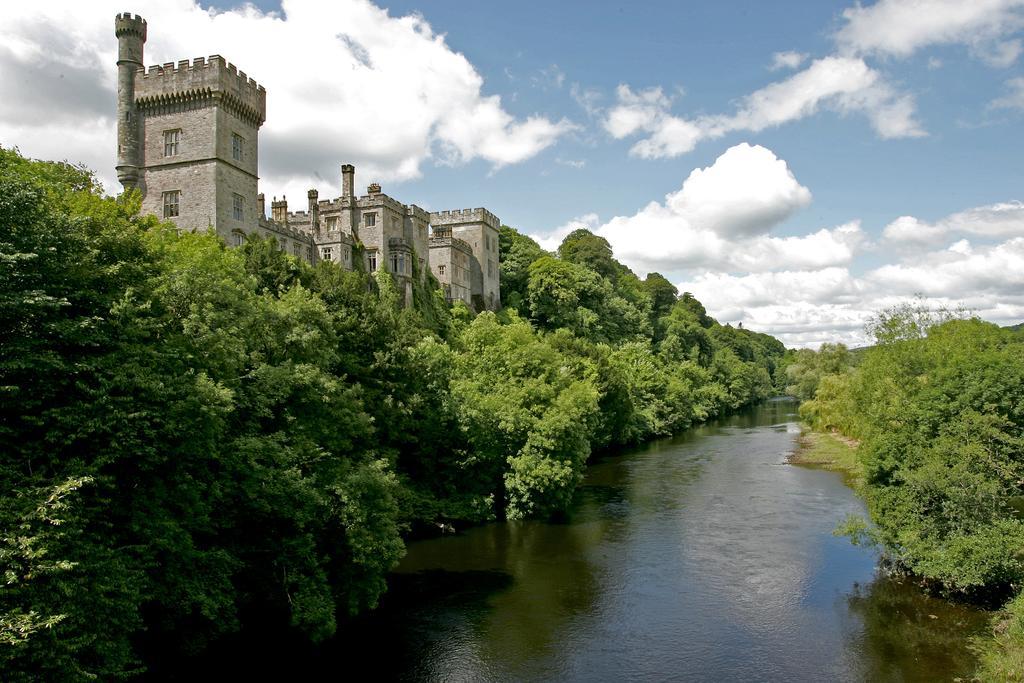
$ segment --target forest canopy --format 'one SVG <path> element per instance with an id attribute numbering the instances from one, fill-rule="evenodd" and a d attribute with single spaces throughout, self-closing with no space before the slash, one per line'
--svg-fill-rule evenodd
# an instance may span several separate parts
<path id="1" fill-rule="evenodd" d="M 157 649 L 167 658 L 200 651 L 256 610 L 315 640 L 329 637 L 340 621 L 376 605 L 410 535 L 445 525 L 557 514 L 567 510 L 591 453 L 672 433 L 765 398 L 785 383 L 782 345 L 770 336 L 718 324 L 694 298 L 654 272 L 641 279 L 614 258 L 606 241 L 586 231 L 574 232 L 553 255 L 513 228 L 501 227 L 502 312 L 474 315 L 464 306 L 449 307 L 432 276 L 416 286 L 413 308 L 403 308 L 388 273 L 345 272 L 331 262 L 308 265 L 256 236 L 232 250 L 213 234 L 184 233 L 139 212 L 139 195 L 105 196 L 92 173 L 78 166 L 27 160 L 15 151 L 0 149 L 0 562 L 6 586 L 0 596 L 0 666 L 6 680 L 83 680 L 132 676 L 151 666 Z"/>

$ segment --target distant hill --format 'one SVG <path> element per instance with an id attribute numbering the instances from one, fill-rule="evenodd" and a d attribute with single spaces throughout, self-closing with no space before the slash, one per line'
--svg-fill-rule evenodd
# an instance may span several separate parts
<path id="1" fill-rule="evenodd" d="M 1004 328 L 1010 330 L 1019 332 L 1024 330 L 1024 321 L 1015 325 L 1007 326 Z"/>

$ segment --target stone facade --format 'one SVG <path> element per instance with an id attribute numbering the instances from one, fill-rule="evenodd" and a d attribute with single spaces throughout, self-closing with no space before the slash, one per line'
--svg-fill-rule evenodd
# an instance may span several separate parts
<path id="1" fill-rule="evenodd" d="M 496 310 L 500 308 L 500 277 L 498 240 L 500 221 L 495 215 L 483 208 L 476 208 L 436 212 L 430 214 L 431 224 L 437 234 L 445 234 L 453 238 L 457 238 L 470 246 L 472 253 L 470 279 L 473 307 L 477 310 Z"/>
<path id="2" fill-rule="evenodd" d="M 430 246 L 429 264 L 434 275 L 443 286 L 447 300 L 451 303 L 458 299 L 473 307 L 472 289 L 473 253 L 471 245 L 463 240 L 452 236 L 450 228 L 440 226 L 435 228 L 429 242 Z"/>
<path id="3" fill-rule="evenodd" d="M 274 238 L 282 250 L 313 263 L 327 259 L 346 269 L 388 270 L 411 305 L 413 280 L 425 281 L 429 270 L 440 281 L 449 300 L 463 299 L 477 310 L 500 308 L 498 260 L 498 219 L 484 208 L 429 213 L 414 204 L 406 205 L 383 193 L 379 184 L 369 184 L 366 195 L 355 197 L 355 167 L 342 165 L 340 198 L 320 200 L 318 189 L 308 190 L 306 210 L 290 212 L 286 197 L 272 199 L 270 219 L 265 214 L 265 196 L 258 192 L 258 132 L 266 117 L 266 89 L 218 55 L 143 68 L 143 57 L 148 25 L 141 17 L 124 13 L 115 18 L 115 35 L 118 40 L 118 177 L 126 189 L 137 188 L 143 194 L 142 210 L 175 223 L 182 230 L 212 229 L 230 245 L 238 246 L 251 234 Z"/>

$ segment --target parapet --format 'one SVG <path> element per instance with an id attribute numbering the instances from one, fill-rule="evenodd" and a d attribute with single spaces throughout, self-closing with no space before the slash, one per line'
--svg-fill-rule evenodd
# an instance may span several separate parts
<path id="1" fill-rule="evenodd" d="M 117 14 L 115 18 L 115 36 L 119 38 L 123 35 L 133 35 L 145 42 L 147 35 L 147 22 L 139 15 L 132 15 L 129 11 L 121 14 Z"/>
<path id="2" fill-rule="evenodd" d="M 208 58 L 204 57 L 152 66 L 137 72 L 135 86 L 136 100 L 139 106 L 168 104 L 178 101 L 191 101 L 209 96 L 230 108 L 240 117 L 259 127 L 266 119 L 266 89 L 219 55 L 213 55 Z"/>
<path id="3" fill-rule="evenodd" d="M 449 210 L 438 212 L 433 212 L 429 214 L 431 225 L 458 225 L 474 223 L 483 223 L 497 230 L 500 228 L 500 220 L 493 214 L 484 208 L 468 208 L 464 209 Z"/>
<path id="4" fill-rule="evenodd" d="M 419 219 L 427 223 L 430 221 L 430 214 L 420 207 L 414 204 L 406 205 L 406 215 L 410 217 Z"/>
<path id="5" fill-rule="evenodd" d="M 469 243 L 459 238 L 451 237 L 450 233 L 437 236 L 432 236 L 429 240 L 429 249 L 440 249 L 449 248 L 457 250 L 471 256 L 472 254 L 472 248 Z"/>
<path id="6" fill-rule="evenodd" d="M 294 228 L 288 225 L 272 219 L 267 219 L 264 217 L 258 221 L 259 227 L 265 230 L 273 232 L 279 236 L 289 237 L 308 246 L 313 246 L 312 236 L 306 231 Z"/>
<path id="7" fill-rule="evenodd" d="M 366 209 L 375 208 L 381 206 L 387 206 L 397 213 L 402 214 L 406 214 L 406 206 L 397 200 L 381 192 L 375 192 L 361 197 L 356 201 L 356 206 L 361 209 Z M 344 197 L 342 197 L 340 202 L 344 203 Z"/>

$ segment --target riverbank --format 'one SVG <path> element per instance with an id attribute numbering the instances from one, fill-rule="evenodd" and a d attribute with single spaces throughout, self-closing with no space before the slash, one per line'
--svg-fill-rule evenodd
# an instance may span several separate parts
<path id="1" fill-rule="evenodd" d="M 796 450 L 787 458 L 790 464 L 834 471 L 841 473 L 845 482 L 855 490 L 859 490 L 863 484 L 864 478 L 863 467 L 857 457 L 857 441 L 835 433 L 814 431 L 805 428 L 798 440 Z"/>

